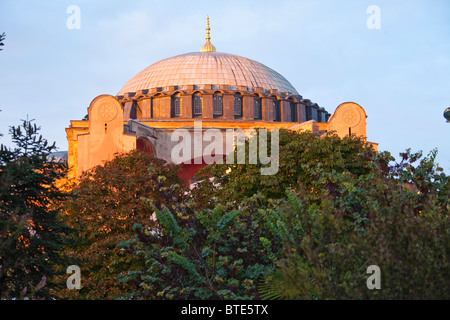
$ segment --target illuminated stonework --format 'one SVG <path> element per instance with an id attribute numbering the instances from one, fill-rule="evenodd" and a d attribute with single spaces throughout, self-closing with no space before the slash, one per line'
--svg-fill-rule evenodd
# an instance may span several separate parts
<path id="1" fill-rule="evenodd" d="M 352 108 L 348 106 L 347 106 L 345 111 L 343 111 L 342 115 L 342 119 L 345 125 L 352 128 L 357 126 L 359 124 L 361 117 L 359 113 Z"/>
<path id="2" fill-rule="evenodd" d="M 174 143 L 170 138 L 171 132 L 179 128 L 193 129 L 195 121 L 202 121 L 203 128 L 217 128 L 224 132 L 228 129 L 247 129 L 256 128 L 302 130 L 308 130 L 322 136 L 329 131 L 334 131 L 342 137 L 352 133 L 366 138 L 366 113 L 362 107 L 353 102 L 343 103 L 331 114 L 317 104 L 303 98 L 286 78 L 263 64 L 250 59 L 226 53 L 216 52 L 210 41 L 208 24 L 206 43 L 199 52 L 185 54 L 162 60 L 153 64 L 129 80 L 116 96 L 102 95 L 94 99 L 88 109 L 88 118 L 81 120 L 72 120 L 66 131 L 69 145 L 68 158 L 71 177 L 76 179 L 83 172 L 107 160 L 112 159 L 117 152 L 126 152 L 136 148 L 170 162 L 170 152 Z M 199 167 L 186 168 L 183 178 L 189 179 Z"/>
<path id="3" fill-rule="evenodd" d="M 115 106 L 111 104 L 106 103 L 99 106 L 98 111 L 100 117 L 102 121 L 109 122 L 113 120 L 114 120 L 117 115 L 118 111 L 116 107 Z"/>

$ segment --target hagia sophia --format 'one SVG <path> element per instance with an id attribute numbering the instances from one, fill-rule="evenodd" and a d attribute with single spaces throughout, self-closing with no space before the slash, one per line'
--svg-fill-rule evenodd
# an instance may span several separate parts
<path id="1" fill-rule="evenodd" d="M 101 95 L 94 98 L 88 108 L 86 116 L 80 120 L 71 120 L 67 129 L 69 178 L 77 178 L 85 171 L 113 158 L 116 153 L 125 152 L 137 149 L 171 163 L 171 150 L 176 143 L 171 140 L 171 133 L 178 128 L 193 130 L 194 122 L 201 121 L 203 130 L 210 128 L 220 129 L 224 134 L 227 129 L 250 129 L 255 128 L 299 130 L 308 130 L 320 136 L 334 130 L 341 138 L 352 133 L 366 138 L 366 112 L 361 106 L 353 102 L 343 102 L 331 113 L 310 100 L 302 97 L 287 79 L 271 68 L 251 59 L 228 53 L 218 52 L 211 42 L 209 21 L 208 17 L 206 42 L 199 51 L 174 56 L 154 63 L 131 78 L 116 95 Z M 188 163 L 182 171 L 183 178 L 189 180 L 202 165 Z M 378 144 L 372 143 L 375 149 Z"/>

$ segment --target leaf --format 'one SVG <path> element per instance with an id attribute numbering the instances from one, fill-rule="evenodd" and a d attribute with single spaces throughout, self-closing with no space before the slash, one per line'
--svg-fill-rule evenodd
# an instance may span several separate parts
<path id="1" fill-rule="evenodd" d="M 174 251 L 169 251 L 167 256 L 168 260 L 179 265 L 184 269 L 189 272 L 189 273 L 195 280 L 201 282 L 203 284 L 204 280 L 197 271 L 193 263 L 192 263 L 185 258 Z"/>

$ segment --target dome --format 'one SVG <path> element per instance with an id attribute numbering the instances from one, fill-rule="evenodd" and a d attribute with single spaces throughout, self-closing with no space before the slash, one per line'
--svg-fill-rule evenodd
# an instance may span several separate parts
<path id="1" fill-rule="evenodd" d="M 129 80 L 117 95 L 124 95 L 125 93 L 136 92 L 140 90 L 171 86 L 202 85 L 228 85 L 233 86 L 260 87 L 267 90 L 275 89 L 281 92 L 287 92 L 298 95 L 297 91 L 283 76 L 272 69 L 256 61 L 236 55 L 218 52 L 194 52 L 176 56 L 162 60 L 153 64 L 142 71 Z"/>

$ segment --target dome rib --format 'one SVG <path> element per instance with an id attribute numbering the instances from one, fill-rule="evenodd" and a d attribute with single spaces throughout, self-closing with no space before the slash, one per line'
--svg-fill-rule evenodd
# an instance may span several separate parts
<path id="1" fill-rule="evenodd" d="M 158 61 L 137 74 L 127 82 L 123 88 L 119 91 L 118 95 L 123 95 L 130 92 L 136 92 L 140 90 L 171 86 L 202 85 L 230 85 L 235 86 L 258 87 L 268 90 L 275 89 L 281 92 L 289 92 L 293 94 L 298 94 L 295 88 L 282 75 L 270 68 L 256 61 L 236 55 L 218 52 L 193 52 L 172 57 Z"/>

